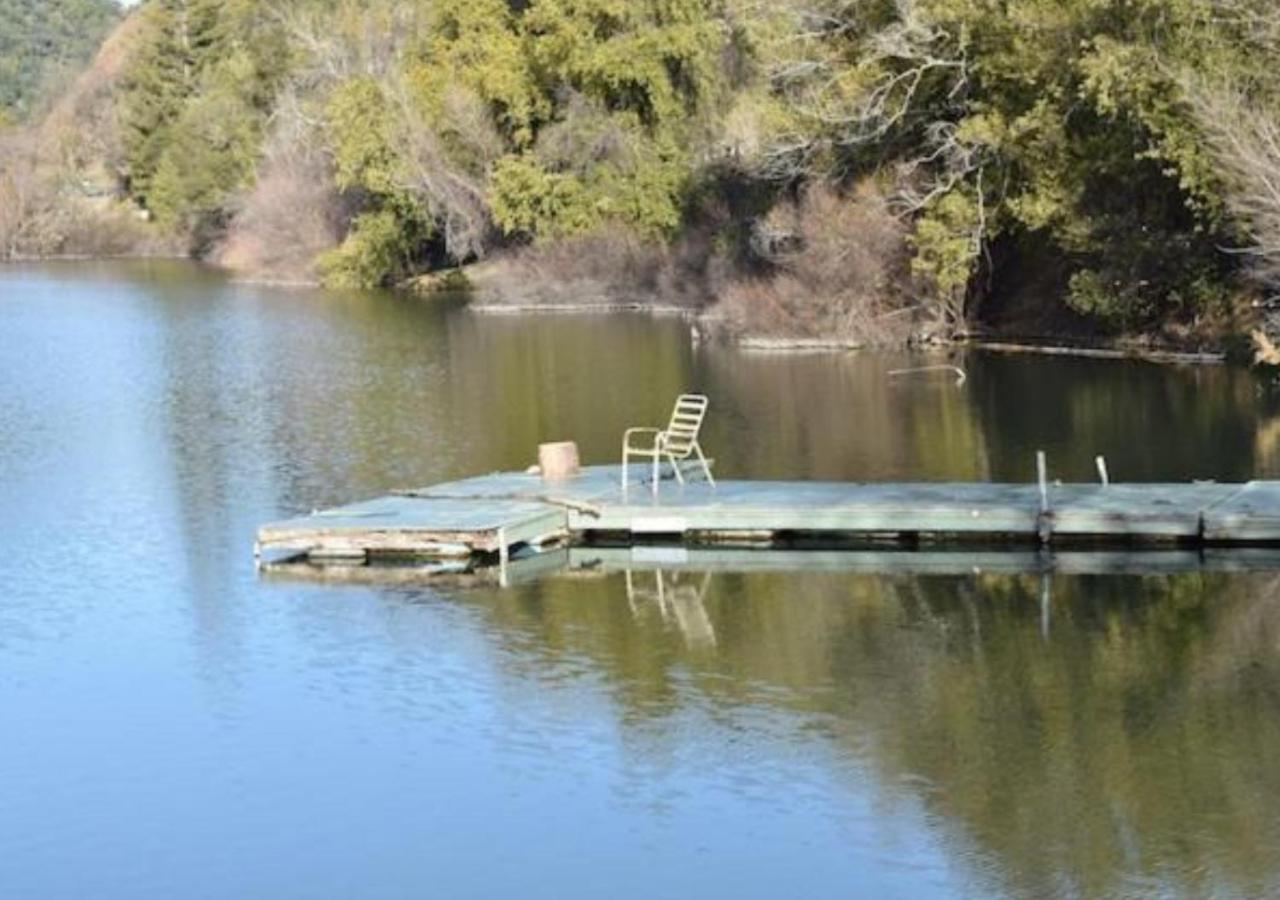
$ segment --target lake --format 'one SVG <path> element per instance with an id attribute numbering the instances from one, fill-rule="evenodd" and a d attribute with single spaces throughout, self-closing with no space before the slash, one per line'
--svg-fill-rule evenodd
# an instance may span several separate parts
<path id="1" fill-rule="evenodd" d="M 887 371 L 940 360 L 899 354 L 755 354 L 693 341 L 684 322 L 627 315 L 519 317 L 472 314 L 455 300 L 246 287 L 191 265 L 158 261 L 0 268 L 0 896 L 16 898 L 799 897 L 1253 897 L 1280 893 L 1280 573 L 1097 576 L 860 574 L 835 572 L 669 573 L 661 599 L 652 572 L 554 575 L 506 589 L 406 584 L 329 586 L 260 578 L 251 558 L 260 523 L 381 493 L 534 462 L 539 441 L 576 439 L 586 462 L 615 462 L 624 427 L 664 421 L 674 395 L 693 388 L 712 397 L 705 443 L 723 477 L 1032 481 L 1036 449 L 1045 449 L 1054 478 L 1091 480 L 1100 453 L 1117 481 L 1280 476 L 1280 389 L 1243 369 L 972 353 L 957 355 L 968 382 L 937 373 L 890 378 Z"/>

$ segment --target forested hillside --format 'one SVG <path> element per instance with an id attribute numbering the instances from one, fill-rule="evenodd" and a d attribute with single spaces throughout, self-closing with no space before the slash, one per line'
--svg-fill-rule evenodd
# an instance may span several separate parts
<path id="1" fill-rule="evenodd" d="M 26 116 L 47 80 L 61 74 L 72 74 L 89 60 L 106 33 L 120 17 L 120 6 L 113 0 L 0 0 L 0 117 L 19 119 Z"/>
<path id="2" fill-rule="evenodd" d="M 1271 0 L 1010 0 L 370 0 L 146 0 L 135 13 L 125 70 L 110 99 L 119 131 L 114 167 L 119 191 L 192 249 L 260 277 L 371 287 L 484 259 L 477 282 L 491 299 L 650 299 L 708 308 L 709 320 L 730 331 L 878 342 L 944 337 L 976 327 L 1099 336 L 1142 333 L 1185 344 L 1211 340 L 1242 326 L 1280 272 L 1280 12 Z"/>

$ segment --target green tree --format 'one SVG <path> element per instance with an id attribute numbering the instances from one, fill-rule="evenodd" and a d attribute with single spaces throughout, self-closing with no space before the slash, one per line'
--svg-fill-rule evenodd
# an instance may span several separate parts
<path id="1" fill-rule="evenodd" d="M 797 110 L 789 124 L 803 131 L 797 170 L 816 164 L 844 172 L 897 171 L 902 205 L 916 217 L 917 272 L 932 279 L 946 306 L 963 269 L 970 280 L 985 260 L 981 249 L 1004 237 L 1046 248 L 1076 274 L 1068 302 L 1105 322 L 1140 324 L 1171 315 L 1195 315 L 1227 293 L 1233 263 L 1216 250 L 1226 234 L 1220 182 L 1179 77 L 1182 67 L 1212 68 L 1231 64 L 1235 26 L 1207 0 L 1149 0 L 1119 5 L 1080 0 L 1027 0 L 1002 13 L 983 0 L 902 0 L 896 2 L 811 3 L 791 27 L 810 29 L 805 51 L 779 50 L 775 87 Z M 818 9 L 829 26 L 810 28 Z M 959 242 L 958 225 L 969 230 L 969 240 Z"/>
<path id="2" fill-rule="evenodd" d="M 120 7 L 111 0 L 0 0 L 0 112 L 15 119 L 23 119 L 29 116 L 46 83 L 60 72 L 79 68 L 88 61 L 104 36 L 120 19 Z"/>
<path id="3" fill-rule="evenodd" d="M 230 196 L 252 179 L 266 121 L 278 89 L 288 71 L 291 56 L 284 33 L 260 5 L 249 0 L 153 0 L 139 14 L 144 16 L 123 91 L 124 152 L 130 190 L 135 199 L 153 212 L 162 225 L 193 234 L 197 246 L 203 246 L 220 228 Z"/>
<path id="4" fill-rule="evenodd" d="M 507 154 L 493 166 L 490 196 L 495 220 L 509 234 L 549 238 L 589 230 L 615 221 L 653 235 L 669 235 L 677 227 L 696 153 L 727 92 L 721 57 L 726 45 L 726 11 L 720 4 L 703 0 L 642 0 L 626 3 L 609 0 L 535 0 L 526 6 L 509 5 L 503 0 L 442 2 L 435 30 L 412 74 L 421 102 L 427 110 L 440 109 L 444 88 L 458 79 L 470 86 L 487 104 L 507 143 Z"/>
<path id="5" fill-rule="evenodd" d="M 161 224 L 192 233 L 198 244 L 216 236 L 230 192 L 252 179 L 260 139 L 260 121 L 247 100 L 241 81 L 252 68 L 244 52 L 237 52 L 208 73 L 208 85 L 187 102 L 169 129 L 147 193 L 147 204 Z"/>
<path id="6" fill-rule="evenodd" d="M 325 111 L 334 161 L 337 188 L 355 197 L 362 210 L 343 243 L 321 261 L 328 283 L 346 287 L 376 287 L 408 273 L 422 244 L 432 233 L 431 224 L 415 197 L 404 187 L 403 160 L 398 150 L 397 137 L 402 131 L 397 113 L 377 79 L 362 77 L 346 81 L 331 94 Z"/>

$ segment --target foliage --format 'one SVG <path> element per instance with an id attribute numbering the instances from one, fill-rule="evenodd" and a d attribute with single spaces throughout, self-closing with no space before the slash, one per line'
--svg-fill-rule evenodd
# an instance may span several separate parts
<path id="1" fill-rule="evenodd" d="M 561 235 L 587 231 L 600 224 L 600 210 L 596 208 L 584 185 L 574 174 L 548 171 L 535 160 L 513 154 L 500 160 L 495 167 L 492 180 L 494 212 L 497 222 L 508 232 L 535 232 L 539 230 Z"/>
<path id="2" fill-rule="evenodd" d="M 532 142 L 538 124 L 550 117 L 549 99 L 540 92 L 521 17 L 506 0 L 444 0 L 436 5 L 431 31 L 409 73 L 427 113 L 441 116 L 449 87 L 459 84 L 475 93 L 483 101 L 509 143 L 520 148 Z"/>
<path id="3" fill-rule="evenodd" d="M 671 234 L 680 222 L 680 206 L 687 177 L 687 161 L 674 145 L 662 145 L 648 136 L 633 118 L 596 111 L 567 113 L 562 121 L 543 130 L 535 153 L 507 155 L 494 166 L 491 195 L 495 220 L 508 233 L 556 237 L 587 232 L 614 220 L 654 237 Z"/>
<path id="4" fill-rule="evenodd" d="M 965 300 L 970 282 L 980 257 L 981 215 L 980 206 L 981 198 L 960 189 L 953 189 L 939 196 L 926 207 L 910 239 L 916 251 L 911 264 L 912 274 L 927 281 L 932 287 L 938 300 L 938 310 L 945 324 L 954 326 L 963 323 L 965 316 Z"/>
<path id="5" fill-rule="evenodd" d="M 252 178 L 268 114 L 288 66 L 289 54 L 283 32 L 254 0 L 152 0 L 138 13 L 146 18 L 136 42 L 121 97 L 126 175 L 131 193 L 165 225 L 182 229 L 201 239 L 220 225 L 232 194 Z"/>
<path id="6" fill-rule="evenodd" d="M 354 221 L 350 231 L 341 245 L 321 258 L 320 265 L 327 283 L 335 287 L 356 288 L 376 287 L 384 283 L 389 273 L 404 272 L 413 248 L 412 232 L 407 233 L 400 218 L 391 209 L 361 214 Z"/>
<path id="7" fill-rule="evenodd" d="M 395 145 L 396 113 L 379 83 L 369 78 L 358 78 L 345 82 L 332 93 L 325 111 L 334 161 L 335 184 L 341 191 L 357 194 L 366 211 L 356 218 L 342 246 L 324 258 L 321 264 L 329 283 L 342 286 L 373 287 L 410 272 L 415 246 L 431 229 L 414 197 L 403 188 L 400 174 L 401 158 Z"/>
<path id="8" fill-rule="evenodd" d="M 613 221 L 654 236 L 671 234 L 679 223 L 681 204 L 693 162 L 690 153 L 695 137 L 725 86 L 718 53 L 724 45 L 722 11 L 704 0 L 618 2 L 614 0 L 540 0 L 517 12 L 503 0 L 441 2 L 436 28 L 412 74 L 423 107 L 438 112 L 446 85 L 463 84 L 488 106 L 508 152 L 493 165 L 490 196 L 495 221 L 507 234 L 556 237 L 588 231 Z"/>
<path id="9" fill-rule="evenodd" d="M 395 167 L 397 162 L 391 138 L 391 109 L 378 83 L 369 77 L 346 82 L 333 93 L 326 108 L 326 118 L 331 139 L 335 166 L 335 180 L 339 188 L 345 190 L 359 189 L 371 194 L 387 196 L 394 194 L 396 189 Z"/>
<path id="10" fill-rule="evenodd" d="M 373 285 L 523 247 L 544 259 L 559 259 L 551 244 L 645 247 L 635 258 L 677 259 L 684 271 L 716 272 L 777 300 L 795 287 L 761 281 L 791 277 L 748 237 L 798 213 L 793 231 L 814 247 L 857 245 L 834 208 L 796 202 L 818 184 L 834 182 L 856 221 L 872 184 L 901 241 L 870 241 L 891 257 L 865 271 L 896 272 L 926 316 L 912 320 L 928 333 L 959 331 L 1034 260 L 1049 260 L 1053 277 L 1036 283 L 1033 304 L 1067 311 L 1101 329 L 1138 330 L 1211 318 L 1243 290 L 1244 258 L 1224 251 L 1248 238 L 1258 250 L 1269 246 L 1276 164 L 1267 148 L 1280 105 L 1280 17 L 1268 0 L 1022 0 L 1014 5 L 966 0 L 277 0 L 143 0 L 124 87 L 114 97 L 123 128 L 120 173 L 130 198 L 198 250 L 223 243 L 301 271 L 312 268 L 264 242 L 299 241 L 333 283 Z M 267 208 L 272 203 L 308 224 L 297 229 Z M 666 263 L 631 267 L 650 274 Z"/>
<path id="11" fill-rule="evenodd" d="M 1037 234 L 1082 273 L 1075 281 L 1076 307 L 1109 322 L 1139 324 L 1179 312 L 1179 288 L 1205 277 L 1221 279 L 1227 270 L 1216 251 L 1227 230 L 1222 185 L 1209 147 L 1194 118 L 1179 73 L 1182 66 L 1228 70 L 1244 61 L 1233 47 L 1241 38 L 1230 17 L 1215 16 L 1211 0 L 1146 0 L 1121 7 L 1087 0 L 1028 0 L 1007 16 L 996 13 L 985 3 L 962 0 L 900 0 L 890 3 L 831 1 L 799 7 L 797 20 L 811 23 L 819 12 L 827 23 L 799 56 L 779 52 L 775 88 L 793 101 L 806 139 L 803 160 L 824 160 L 839 171 L 896 170 L 902 208 L 916 219 L 917 272 L 932 278 L 939 301 L 948 307 L 983 263 L 982 247 L 1014 232 Z M 1104 304 L 1091 286 L 1119 281 L 1125 288 Z"/>
<path id="12" fill-rule="evenodd" d="M 216 224 L 230 192 L 252 178 L 260 135 L 260 121 L 248 101 L 243 79 L 251 69 L 251 62 L 243 52 L 236 53 L 208 73 L 208 86 L 186 105 L 169 130 L 166 145 L 158 160 L 148 194 L 151 209 L 161 223 L 184 226 L 194 232 L 211 223 Z"/>
<path id="13" fill-rule="evenodd" d="M 0 0 L 0 124 L 7 118 L 18 120 L 28 116 L 47 81 L 62 71 L 78 68 L 86 62 L 107 32 L 119 18 L 119 6 L 112 0 Z"/>

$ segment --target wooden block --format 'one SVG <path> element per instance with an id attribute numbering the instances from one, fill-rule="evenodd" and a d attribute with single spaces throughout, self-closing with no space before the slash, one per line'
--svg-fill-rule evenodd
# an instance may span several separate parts
<path id="1" fill-rule="evenodd" d="M 576 475 L 580 470 L 578 447 L 574 441 L 566 441 L 540 444 L 538 454 L 540 471 L 543 479 L 549 481 L 561 481 Z"/>

